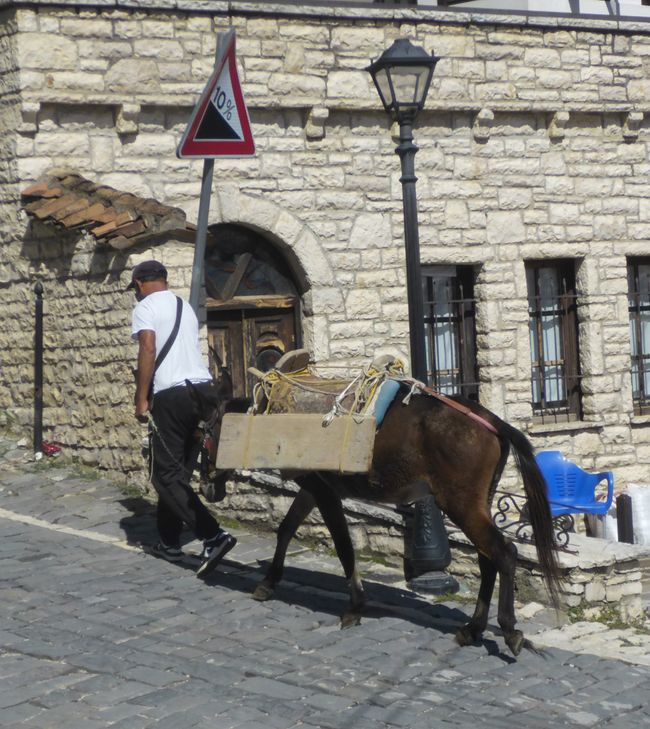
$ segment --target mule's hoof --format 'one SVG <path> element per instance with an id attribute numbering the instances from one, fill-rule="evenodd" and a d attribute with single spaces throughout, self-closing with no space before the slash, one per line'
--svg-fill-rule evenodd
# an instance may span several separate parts
<path id="1" fill-rule="evenodd" d="M 266 601 L 272 598 L 274 589 L 263 583 L 260 583 L 255 589 L 252 595 L 252 598 L 257 601 Z"/>
<path id="2" fill-rule="evenodd" d="M 455 639 L 458 645 L 463 647 L 465 646 L 474 645 L 478 640 L 481 636 L 476 634 L 469 624 L 467 624 L 461 628 L 456 632 Z"/>
<path id="3" fill-rule="evenodd" d="M 350 612 L 344 614 L 341 618 L 341 629 L 346 629 L 361 624 L 361 614 L 356 612 Z"/>
<path id="4" fill-rule="evenodd" d="M 506 635 L 505 641 L 510 649 L 514 656 L 518 656 L 520 653 L 524 644 L 524 636 L 522 632 L 518 630 L 515 630 L 507 636 Z"/>

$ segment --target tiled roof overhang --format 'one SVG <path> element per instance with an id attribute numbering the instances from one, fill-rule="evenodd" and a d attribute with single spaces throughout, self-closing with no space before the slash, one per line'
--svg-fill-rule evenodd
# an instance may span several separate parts
<path id="1" fill-rule="evenodd" d="M 21 192 L 24 210 L 33 218 L 62 230 L 83 230 L 95 237 L 98 243 L 119 250 L 124 250 L 163 232 L 178 231 L 184 238 L 196 228 L 186 222 L 184 210 L 164 205 L 155 200 L 120 191 L 108 186 L 95 183 L 69 170 L 53 168 L 35 183 Z"/>

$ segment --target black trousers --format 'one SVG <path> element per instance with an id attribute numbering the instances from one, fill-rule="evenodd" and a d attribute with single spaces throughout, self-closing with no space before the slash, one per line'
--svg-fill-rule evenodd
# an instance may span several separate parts
<path id="1" fill-rule="evenodd" d="M 180 546 L 180 538 L 184 523 L 192 530 L 197 539 L 203 540 L 213 538 L 219 530 L 219 524 L 200 500 L 190 485 L 192 473 L 196 465 L 201 445 L 197 437 L 198 412 L 187 387 L 180 386 L 161 391 L 154 396 L 152 415 L 155 426 L 152 439 L 152 482 L 159 498 L 157 508 L 157 524 L 161 541 L 168 546 Z"/>

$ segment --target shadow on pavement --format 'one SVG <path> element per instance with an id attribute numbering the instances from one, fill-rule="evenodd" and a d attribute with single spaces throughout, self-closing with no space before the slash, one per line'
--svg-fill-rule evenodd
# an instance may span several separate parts
<path id="1" fill-rule="evenodd" d="M 142 497 L 130 497 L 117 502 L 132 514 L 121 519 L 119 525 L 124 532 L 128 544 L 142 549 L 146 554 L 158 559 L 164 559 L 151 553 L 151 548 L 159 539 L 156 524 L 156 506 Z M 183 559 L 172 563 L 177 566 L 194 572 L 200 563 L 198 555 L 186 554 Z M 181 536 L 181 543 L 185 544 L 195 540 L 191 533 L 187 532 Z"/>
<path id="2" fill-rule="evenodd" d="M 434 629 L 440 632 L 454 634 L 459 626 L 467 621 L 467 617 L 461 610 L 441 604 L 433 605 L 408 591 L 374 582 L 363 580 L 367 601 L 361 619 L 377 619 L 389 617 L 403 619 L 420 626 Z M 344 577 L 330 574 L 317 570 L 286 566 L 282 582 L 276 588 L 272 600 L 290 605 L 300 606 L 315 612 L 323 612 L 339 617 L 346 611 L 349 601 L 347 582 Z M 218 585 L 251 594 L 266 572 L 266 566 L 263 562 L 256 568 L 225 559 L 220 568 L 205 579 L 206 584 Z"/>
<path id="3" fill-rule="evenodd" d="M 367 602 L 362 615 L 362 619 L 400 618 L 419 626 L 433 629 L 440 633 L 454 635 L 460 626 L 468 622 L 468 615 L 460 608 L 443 604 L 432 604 L 415 593 L 401 588 L 363 579 Z M 282 582 L 276 587 L 273 600 L 341 617 L 347 609 L 349 601 L 349 591 L 347 581 L 343 576 L 307 568 L 286 565 Z M 120 504 L 131 513 L 119 521 L 129 544 L 141 547 L 144 551 L 158 540 L 155 505 L 140 496 L 119 500 Z M 262 560 L 257 568 L 226 558 L 217 569 L 203 580 L 208 585 L 218 585 L 252 595 L 257 585 L 263 578 L 269 563 Z M 501 651 L 496 641 L 485 638 L 476 644 L 483 645 L 487 653 L 509 663 L 516 660 Z M 189 555 L 185 560 L 173 563 L 182 569 L 195 570 L 199 562 L 196 557 Z M 498 636 L 501 630 L 495 626 L 488 626 Z M 187 533 L 186 543 L 194 540 L 193 534 Z"/>

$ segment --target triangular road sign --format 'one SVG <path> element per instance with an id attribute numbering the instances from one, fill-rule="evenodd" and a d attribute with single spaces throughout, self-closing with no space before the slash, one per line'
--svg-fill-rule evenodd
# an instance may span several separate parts
<path id="1" fill-rule="evenodd" d="M 235 52 L 235 34 L 233 30 L 227 37 L 223 51 L 216 61 L 214 70 L 193 112 L 192 116 L 177 150 L 177 157 L 184 158 L 244 157 L 255 155 L 255 148 L 249 118 L 237 72 Z"/>

